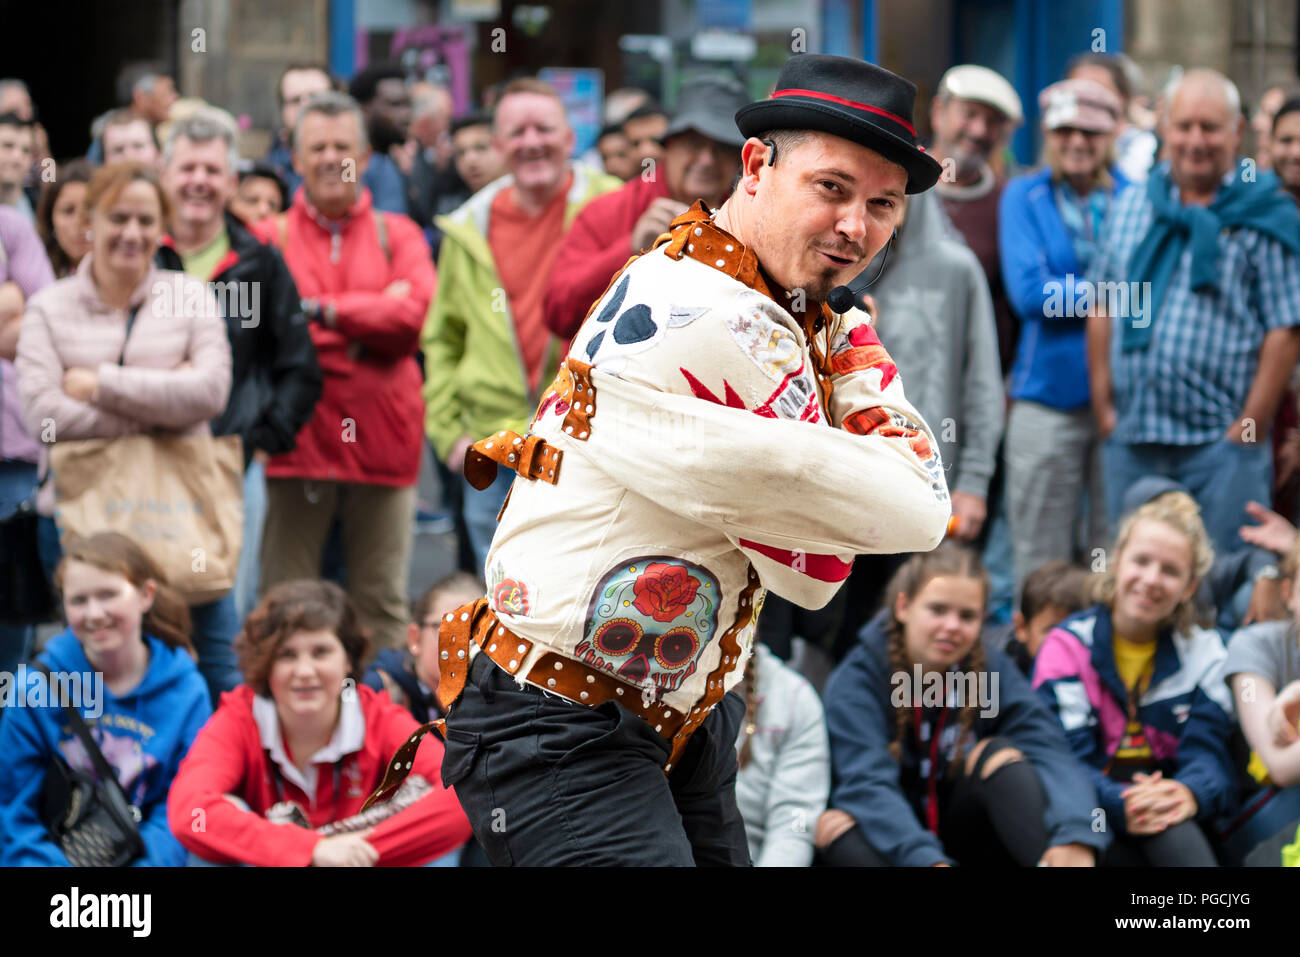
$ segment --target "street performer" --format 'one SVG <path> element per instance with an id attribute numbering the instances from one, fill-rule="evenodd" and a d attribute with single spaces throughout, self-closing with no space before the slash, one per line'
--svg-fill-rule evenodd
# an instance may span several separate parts
<path id="1" fill-rule="evenodd" d="M 487 597 L 446 616 L 440 626 L 440 698 L 448 709 L 443 781 L 455 790 L 493 865 L 748 865 L 746 837 L 734 794 L 737 737 L 745 705 L 730 689 L 741 682 L 766 589 L 810 609 L 825 605 L 848 575 L 854 554 L 929 551 L 943 538 L 951 507 L 933 435 L 904 396 L 898 372 L 861 311 L 836 316 L 825 302 L 832 289 L 856 276 L 886 243 L 899 220 L 904 196 L 934 186 L 941 166 L 918 145 L 912 122 L 914 84 L 876 66 L 843 57 L 803 54 L 786 63 L 771 98 L 742 107 L 735 117 L 744 141 L 740 179 L 731 197 L 713 213 L 697 202 L 643 255 L 627 264 L 592 308 L 526 436 L 500 432 L 477 443 L 466 458 L 466 477 L 484 488 L 501 466 L 517 472 L 486 562 Z M 402 749 L 393 781 L 409 758 Z"/>

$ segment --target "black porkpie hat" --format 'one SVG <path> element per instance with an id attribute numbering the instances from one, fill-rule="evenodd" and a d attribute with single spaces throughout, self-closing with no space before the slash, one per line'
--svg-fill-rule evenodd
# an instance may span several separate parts
<path id="1" fill-rule="evenodd" d="M 943 168 L 919 143 L 912 121 L 916 90 L 915 84 L 878 66 L 853 58 L 815 54 L 800 54 L 790 58 L 780 72 L 772 97 L 743 107 L 735 115 L 736 125 L 747 138 L 774 129 L 807 129 L 830 133 L 874 150 L 904 168 L 909 176 L 905 192 L 912 194 L 932 188 Z"/>

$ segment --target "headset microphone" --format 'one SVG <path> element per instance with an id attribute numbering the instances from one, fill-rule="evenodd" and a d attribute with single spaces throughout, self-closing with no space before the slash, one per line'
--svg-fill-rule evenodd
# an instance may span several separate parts
<path id="1" fill-rule="evenodd" d="M 866 311 L 862 296 L 880 278 L 887 260 L 893 242 L 897 234 L 895 229 L 890 238 L 880 265 L 874 277 L 859 286 L 860 275 L 848 284 L 835 287 L 827 294 L 826 302 L 835 314 L 842 314 L 847 312 L 855 306 Z"/>

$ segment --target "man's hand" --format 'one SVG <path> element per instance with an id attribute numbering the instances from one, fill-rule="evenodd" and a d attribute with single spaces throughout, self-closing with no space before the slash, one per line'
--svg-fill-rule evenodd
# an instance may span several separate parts
<path id="1" fill-rule="evenodd" d="M 971 542 L 977 538 L 986 518 L 986 500 L 981 497 L 962 492 L 952 492 L 950 496 L 952 505 L 952 513 L 957 519 L 957 524 L 951 536 L 960 542 Z"/>
<path id="2" fill-rule="evenodd" d="M 1297 727 L 1300 722 L 1300 681 L 1293 681 L 1283 688 L 1274 701 L 1267 714 L 1267 726 L 1275 746 L 1279 748 L 1292 746 L 1300 737 Z"/>
<path id="3" fill-rule="evenodd" d="M 639 254 L 652 244 L 659 235 L 667 231 L 671 221 L 688 209 L 686 205 L 667 197 L 659 197 L 654 200 L 638 219 L 632 230 L 630 241 L 630 251 L 634 254 Z"/>
<path id="4" fill-rule="evenodd" d="M 98 385 L 97 373 L 89 368 L 79 367 L 73 367 L 66 370 L 63 382 L 64 392 L 72 398 L 85 402 L 91 402 Z"/>
<path id="5" fill-rule="evenodd" d="M 1278 513 L 1254 501 L 1249 501 L 1245 507 L 1246 511 L 1261 524 L 1252 526 L 1242 526 L 1239 531 L 1240 536 L 1246 543 L 1260 547 L 1282 556 L 1288 553 L 1295 539 L 1297 529 L 1288 520 Z"/>
<path id="6" fill-rule="evenodd" d="M 1117 414 L 1113 403 L 1099 400 L 1094 402 L 1094 414 L 1097 424 L 1099 439 L 1106 440 L 1114 430 L 1117 424 Z"/>
<path id="7" fill-rule="evenodd" d="M 458 474 L 462 473 L 467 450 L 473 445 L 473 441 L 469 436 L 464 436 L 458 439 L 449 452 L 446 462 L 448 469 L 454 473 Z"/>
<path id="8" fill-rule="evenodd" d="M 399 279 L 391 283 L 382 291 L 382 295 L 389 296 L 395 298 L 405 298 L 409 296 L 412 288 L 408 280 L 403 279 Z"/>
<path id="9" fill-rule="evenodd" d="M 402 144 L 392 146 L 389 150 L 389 156 L 398 167 L 404 177 L 410 177 L 417 152 L 420 148 L 418 142 L 412 139 Z"/>
<path id="10" fill-rule="evenodd" d="M 1077 843 L 1069 843 L 1048 848 L 1039 862 L 1039 866 L 1052 867 L 1094 867 L 1096 863 L 1096 854 L 1093 848 Z"/>
<path id="11" fill-rule="evenodd" d="M 379 857 L 379 853 L 366 839 L 370 831 L 354 834 L 345 834 L 322 838 L 316 845 L 312 855 L 310 866 L 321 867 L 369 867 L 374 865 Z"/>

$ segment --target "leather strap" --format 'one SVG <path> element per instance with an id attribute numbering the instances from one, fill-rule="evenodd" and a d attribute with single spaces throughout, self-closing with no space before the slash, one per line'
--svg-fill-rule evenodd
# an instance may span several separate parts
<path id="1" fill-rule="evenodd" d="M 591 374 L 592 365 L 570 357 L 567 361 L 570 406 L 564 421 L 564 433 L 580 441 L 587 441 L 591 431 L 591 420 L 595 414 L 596 393 L 591 381 Z"/>
<path id="2" fill-rule="evenodd" d="M 563 452 L 549 445 L 538 435 L 521 436 L 512 431 L 504 431 L 475 443 L 467 452 L 464 467 L 465 477 L 475 489 L 482 490 L 490 486 L 497 473 L 496 465 L 503 466 L 530 480 L 540 480 L 553 485 L 557 483 Z"/>

